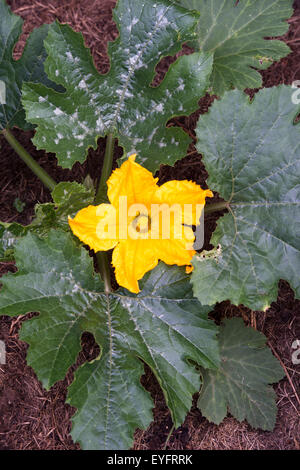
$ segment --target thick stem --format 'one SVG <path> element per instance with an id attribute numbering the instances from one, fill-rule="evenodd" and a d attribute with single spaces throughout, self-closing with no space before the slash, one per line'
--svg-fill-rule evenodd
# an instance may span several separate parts
<path id="1" fill-rule="evenodd" d="M 101 277 L 104 283 L 104 289 L 106 294 L 108 294 L 112 291 L 110 275 L 110 268 L 108 259 L 107 254 L 106 252 L 97 252 L 96 255 L 98 267 L 101 275 Z"/>
<path id="2" fill-rule="evenodd" d="M 205 214 L 209 214 L 215 212 L 227 209 L 229 208 L 229 203 L 225 201 L 222 202 L 220 202 L 206 205 L 204 210 Z"/>
<path id="3" fill-rule="evenodd" d="M 115 140 L 112 134 L 108 134 L 106 143 L 106 147 L 103 165 L 101 176 L 97 192 L 95 198 L 95 203 L 99 204 L 107 201 L 107 187 L 106 183 L 112 171 L 113 160 L 114 146 Z M 112 291 L 110 275 L 110 268 L 108 258 L 106 252 L 99 252 L 96 254 L 98 267 L 104 284 L 105 292 L 107 294 Z"/>
<path id="4" fill-rule="evenodd" d="M 56 182 L 48 174 L 33 158 L 23 147 L 15 138 L 12 134 L 8 129 L 2 129 L 2 133 L 5 138 L 11 146 L 25 163 L 50 191 L 52 191 L 56 185 Z"/>
<path id="5" fill-rule="evenodd" d="M 98 188 L 95 199 L 95 203 L 98 204 L 102 202 L 107 202 L 107 187 L 106 183 L 111 174 L 112 170 L 113 160 L 114 146 L 115 140 L 112 134 L 108 134 L 106 143 L 106 147 L 103 165 L 101 176 Z"/>

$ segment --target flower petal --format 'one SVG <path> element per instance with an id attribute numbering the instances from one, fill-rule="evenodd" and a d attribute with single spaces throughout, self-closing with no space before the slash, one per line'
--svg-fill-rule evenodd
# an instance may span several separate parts
<path id="1" fill-rule="evenodd" d="M 153 202 L 160 203 L 168 203 L 169 205 L 178 204 L 182 205 L 183 215 L 183 223 L 190 225 L 197 225 L 204 206 L 206 197 L 213 197 L 212 191 L 208 190 L 204 190 L 194 182 L 185 180 L 182 181 L 172 180 L 159 187 L 154 195 Z"/>
<path id="2" fill-rule="evenodd" d="M 182 224 L 182 212 L 180 204 L 175 204 L 171 206 L 165 203 L 161 204 L 157 204 L 155 210 L 154 207 L 151 213 L 151 220 L 150 241 L 152 245 L 152 248 L 158 258 L 168 264 L 186 265 L 190 264 L 191 260 L 195 253 L 193 246 L 195 239 L 195 235 L 191 227 Z"/>
<path id="3" fill-rule="evenodd" d="M 111 204 L 102 204 L 98 206 L 89 206 L 79 211 L 73 220 L 69 216 L 69 224 L 74 234 L 84 243 L 96 252 L 99 251 L 105 251 L 113 248 L 118 243 L 117 236 L 117 225 L 116 227 L 117 214 L 116 210 Z"/>
<path id="4" fill-rule="evenodd" d="M 134 154 L 118 168 L 113 172 L 107 182 L 108 190 L 107 194 L 110 202 L 117 208 L 119 207 L 119 198 L 123 196 L 127 196 L 127 204 L 129 208 L 133 204 L 141 203 L 146 205 L 151 204 L 153 195 L 157 188 L 156 183 L 158 179 L 154 179 L 152 173 L 147 170 L 137 163 L 135 161 L 136 154 Z"/>
<path id="5" fill-rule="evenodd" d="M 158 263 L 158 258 L 157 258 L 150 240 L 135 240 L 130 239 L 120 242 L 114 249 L 112 257 L 112 263 L 115 268 L 115 274 L 118 284 L 123 287 L 134 293 L 139 293 L 139 288 L 138 281 L 143 277 L 145 273 L 153 269 Z"/>
<path id="6" fill-rule="evenodd" d="M 171 238 L 169 239 L 151 240 L 152 244 L 152 249 L 156 254 L 158 258 L 167 264 L 171 265 L 175 264 L 179 266 L 190 265 L 192 259 L 196 252 L 192 247 L 194 236 L 192 229 L 188 227 L 184 227 L 184 231 L 182 236 L 180 239 L 178 232 L 177 234 L 178 238 L 176 238 L 171 234 Z"/>

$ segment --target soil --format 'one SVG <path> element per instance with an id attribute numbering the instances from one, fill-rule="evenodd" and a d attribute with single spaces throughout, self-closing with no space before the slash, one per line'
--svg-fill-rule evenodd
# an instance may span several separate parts
<path id="1" fill-rule="evenodd" d="M 245 322 L 265 334 L 270 347 L 285 369 L 286 377 L 275 388 L 277 394 L 278 418 L 273 433 L 252 429 L 246 422 L 240 423 L 229 415 L 219 427 L 209 423 L 194 405 L 181 427 L 172 433 L 166 449 L 300 449 L 300 398 L 300 367 L 292 364 L 292 343 L 300 337 L 300 302 L 295 299 L 292 291 L 286 282 L 280 281 L 277 300 L 266 313 L 254 312 L 241 306 L 236 307 L 227 302 L 217 304 L 211 315 L 218 323 L 225 317 L 242 316 Z M 0 366 L 0 449 L 22 450 L 27 449 L 57 450 L 62 449 L 79 449 L 70 436 L 71 423 L 70 419 L 76 410 L 65 403 L 67 387 L 73 380 L 73 372 L 80 364 L 97 356 L 99 348 L 90 334 L 85 333 L 82 337 L 82 350 L 75 365 L 70 369 L 64 381 L 59 382 L 48 391 L 43 389 L 33 370 L 25 364 L 27 345 L 18 339 L 18 332 L 23 321 L 35 314 L 12 318 L 0 316 L 0 339 L 5 341 L 7 350 L 7 364 Z M 20 56 L 28 33 L 35 27 L 56 20 L 70 24 L 74 29 L 83 33 L 86 43 L 91 49 L 98 70 L 102 73 L 108 72 L 107 41 L 114 40 L 118 35 L 112 16 L 113 0 L 92 0 L 88 2 L 81 0 L 9 0 L 13 11 L 25 18 L 24 32 L 15 50 L 16 59 Z M 51 201 L 50 194 L 5 142 L 0 137 L 1 185 L 0 208 L 0 220 L 9 222 L 15 221 L 25 224 L 31 222 L 35 203 Z M 151 371 L 145 365 L 145 374 L 141 380 L 146 389 L 150 391 L 154 401 L 154 421 L 146 431 L 136 430 L 134 449 L 162 449 L 172 425 L 171 418 L 161 390 Z M 99 139 L 97 151 L 91 151 L 84 165 L 75 164 L 72 170 L 64 170 L 57 166 L 55 156 L 35 149 L 31 141 L 33 133 L 15 130 L 14 134 L 37 161 L 57 180 L 75 180 L 81 182 L 87 174 L 100 174 L 104 151 L 105 139 Z M 262 73 L 264 87 L 271 87 L 281 83 L 290 84 L 300 77 L 300 0 L 294 3 L 294 16 L 289 20 L 290 28 L 284 39 L 292 49 L 292 53 Z M 192 179 L 204 187 L 207 174 L 195 147 L 191 145 L 185 158 L 172 167 L 162 166 L 158 174 L 161 183 L 171 179 Z M 189 117 L 183 117 L 170 121 L 169 125 L 180 125 L 194 138 L 194 128 L 199 115 L 207 111 L 215 97 L 205 96 L 199 103 L 199 109 Z M 204 248 L 209 248 L 209 238 L 216 225 L 218 215 L 210 215 L 206 221 L 207 234 Z M 173 58 L 166 58 L 157 68 L 156 84 L 161 80 Z M 12 263 L 0 263 L 1 274 L 17 270 Z M 17 197 L 25 203 L 25 209 L 20 215 L 14 207 L 14 202 Z M 122 154 L 122 150 L 116 146 L 115 153 L 116 159 Z M 185 45 L 181 54 L 192 51 Z M 248 90 L 252 96 L 257 90 Z"/>

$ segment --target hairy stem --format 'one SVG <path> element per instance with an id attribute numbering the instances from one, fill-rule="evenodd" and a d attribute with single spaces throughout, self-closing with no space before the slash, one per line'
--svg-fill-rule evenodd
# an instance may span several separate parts
<path id="1" fill-rule="evenodd" d="M 220 202 L 206 205 L 204 210 L 205 214 L 209 214 L 215 212 L 227 209 L 229 208 L 229 203 L 225 201 L 222 202 Z"/>
<path id="2" fill-rule="evenodd" d="M 23 147 L 16 139 L 11 132 L 7 129 L 3 129 L 2 134 L 11 146 L 25 163 L 42 182 L 51 192 L 57 184 L 50 176 L 33 158 Z"/>
<path id="3" fill-rule="evenodd" d="M 106 143 L 106 147 L 103 165 L 101 176 L 97 192 L 95 198 L 95 203 L 98 204 L 105 202 L 107 202 L 107 187 L 106 183 L 112 171 L 113 160 L 114 146 L 115 140 L 112 134 L 108 134 Z M 108 258 L 106 252 L 98 252 L 96 255 L 98 267 L 105 287 L 105 293 L 107 294 L 112 291 L 110 275 L 110 268 Z"/>

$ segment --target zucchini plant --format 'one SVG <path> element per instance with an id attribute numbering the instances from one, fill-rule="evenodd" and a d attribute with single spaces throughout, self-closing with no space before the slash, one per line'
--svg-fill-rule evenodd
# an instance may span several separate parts
<path id="1" fill-rule="evenodd" d="M 111 64 L 108 74 L 99 75 L 81 34 L 58 22 L 33 31 L 20 61 L 13 60 L 12 53 L 21 31 L 22 20 L 12 13 L 4 0 L 0 0 L 0 78 L 7 91 L 0 104 L 0 127 L 2 135 L 51 192 L 53 202 L 37 204 L 31 225 L 0 222 L 0 255 L 2 260 L 14 259 L 18 270 L 3 276 L 0 297 L 0 314 L 15 316 L 37 311 L 39 315 L 23 323 L 19 337 L 29 345 L 27 360 L 46 390 L 65 377 L 81 349 L 81 334 L 86 331 L 92 333 L 100 348 L 99 357 L 78 367 L 66 401 L 77 409 L 72 421 L 72 437 L 85 449 L 126 449 L 132 446 L 135 428 L 148 428 L 152 420 L 153 401 L 140 382 L 144 363 L 148 364 L 161 386 L 175 427 L 181 426 L 191 406 L 193 394 L 200 392 L 198 406 L 204 416 L 218 425 L 229 412 L 240 421 L 245 419 L 255 428 L 272 431 L 276 420 L 276 396 L 271 385 L 284 377 L 283 370 L 269 348 L 263 334 L 246 326 L 240 318 L 227 319 L 218 326 L 209 315 L 216 303 L 226 300 L 265 312 L 276 299 L 279 279 L 287 279 L 299 299 L 300 235 L 300 185 L 299 127 L 294 123 L 300 108 L 292 98 L 295 89 L 286 85 L 260 90 L 251 101 L 242 90 L 247 87 L 261 87 L 259 71 L 290 52 L 281 40 L 265 40 L 286 33 L 292 10 L 292 0 L 217 1 L 119 0 L 113 13 L 119 32 L 118 38 L 107 46 Z M 175 116 L 188 115 L 197 110 L 199 99 L 208 92 L 219 95 L 208 112 L 199 118 L 196 130 L 198 148 L 208 172 L 208 190 L 192 182 L 171 180 L 161 186 L 154 174 L 161 164 L 172 165 L 186 154 L 191 138 L 179 127 L 167 127 L 168 121 Z M 39 149 L 55 153 L 60 167 L 71 168 L 77 162 L 84 163 L 90 147 L 96 149 L 98 137 L 106 137 L 106 148 L 102 171 L 94 186 L 72 182 L 54 181 L 21 146 L 10 131 L 15 126 L 24 129 L 35 129 L 33 143 Z M 195 244 L 198 225 L 204 229 L 203 213 L 225 211 L 210 242 L 216 247 L 210 252 L 202 252 Z M 156 66 L 162 57 L 178 53 L 184 43 L 191 44 L 196 52 L 177 58 L 157 87 L 151 86 Z M 115 141 L 124 149 L 117 168 L 112 172 Z M 205 203 L 215 195 L 216 191 L 223 201 Z M 111 279 L 114 272 L 119 288 L 113 289 Z M 111 264 L 106 252 L 113 250 Z"/>

